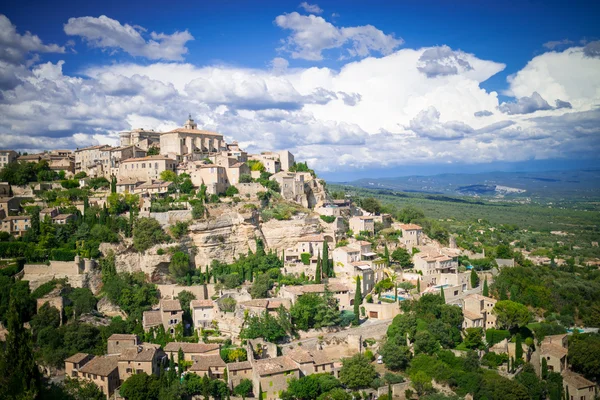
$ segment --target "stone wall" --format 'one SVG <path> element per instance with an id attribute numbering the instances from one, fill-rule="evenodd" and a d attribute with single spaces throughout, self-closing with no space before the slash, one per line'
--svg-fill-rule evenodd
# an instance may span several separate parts
<path id="1" fill-rule="evenodd" d="M 172 210 L 172 211 L 153 213 L 149 213 L 149 217 L 156 219 L 163 227 L 171 225 L 181 221 L 187 221 L 192 219 L 192 210 Z"/>

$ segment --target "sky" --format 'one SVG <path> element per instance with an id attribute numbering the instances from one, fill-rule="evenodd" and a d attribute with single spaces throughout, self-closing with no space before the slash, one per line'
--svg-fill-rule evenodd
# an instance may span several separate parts
<path id="1" fill-rule="evenodd" d="M 327 179 L 344 180 L 367 177 L 505 170 L 530 170 L 596 167 L 600 150 L 600 2 L 509 1 L 499 2 L 454 1 L 230 1 L 87 1 L 24 1 L 3 5 L 0 9 L 0 147 L 32 152 L 55 148 L 80 148 L 97 143 L 118 145 L 118 132 L 138 127 L 163 131 L 182 126 L 190 113 L 200 128 L 220 132 L 250 152 L 288 149 Z"/>

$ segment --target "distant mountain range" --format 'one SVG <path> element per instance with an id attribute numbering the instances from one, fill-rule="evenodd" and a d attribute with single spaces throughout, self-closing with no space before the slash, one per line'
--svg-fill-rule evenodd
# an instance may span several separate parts
<path id="1" fill-rule="evenodd" d="M 468 174 L 444 174 L 429 176 L 408 176 L 392 178 L 367 178 L 349 182 L 343 182 L 344 185 L 376 189 L 387 189 L 408 192 L 416 192 L 481 197 L 510 198 L 523 198 L 566 199 L 600 200 L 600 170 L 578 170 L 574 171 L 518 172 L 492 172 Z"/>

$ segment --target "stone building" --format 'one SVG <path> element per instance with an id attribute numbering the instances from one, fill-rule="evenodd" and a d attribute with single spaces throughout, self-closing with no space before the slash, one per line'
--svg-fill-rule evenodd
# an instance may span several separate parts
<path id="1" fill-rule="evenodd" d="M 196 374 L 200 376 L 207 376 L 211 379 L 223 379 L 226 367 L 226 363 L 221 359 L 220 355 L 216 355 L 203 355 L 195 358 L 192 364 L 188 370 L 191 374 L 192 373 Z"/>
<path id="2" fill-rule="evenodd" d="M 96 385 L 105 395 L 108 398 L 112 397 L 116 389 L 120 386 L 120 382 L 117 356 L 101 356 L 95 357 L 89 354 L 82 353 L 78 353 L 66 359 L 65 360 L 65 375 L 73 379 L 78 379 L 90 382 Z"/>
<path id="3" fill-rule="evenodd" d="M 248 361 L 242 361 L 244 362 L 227 363 L 228 377 L 228 387 L 232 390 L 241 383 L 242 380 L 246 379 L 253 380 L 253 369 L 252 364 Z"/>
<path id="4" fill-rule="evenodd" d="M 592 400 L 597 399 L 597 392 L 598 394 L 597 385 L 593 382 L 588 380 L 579 374 L 569 371 L 565 371 L 562 373 L 564 393 L 569 393 L 569 398 L 566 400 Z"/>
<path id="5" fill-rule="evenodd" d="M 216 317 L 215 306 L 214 302 L 209 299 L 207 300 L 192 300 L 190 303 L 190 308 L 192 316 L 193 324 L 196 329 L 202 328 L 206 328 L 211 326 Z"/>
<path id="6" fill-rule="evenodd" d="M 146 130 L 142 128 L 138 128 L 131 131 L 119 132 L 120 142 L 120 146 L 122 147 L 135 145 L 146 151 L 154 144 L 160 143 L 160 133 L 153 130 Z"/>
<path id="7" fill-rule="evenodd" d="M 546 336 L 543 340 L 540 347 L 540 365 L 542 357 L 546 359 L 548 370 L 554 372 L 561 373 L 567 369 L 568 339 L 566 334 L 561 334 L 555 335 Z"/>
<path id="8" fill-rule="evenodd" d="M 179 363 L 178 353 L 181 348 L 184 355 L 184 361 L 194 361 L 202 357 L 210 355 L 219 355 L 221 345 L 212 343 L 200 343 L 178 342 L 170 342 L 165 346 L 164 350 L 169 359 L 172 355 L 175 363 Z"/>
<path id="9" fill-rule="evenodd" d="M 156 155 L 154 156 L 148 156 L 140 158 L 132 158 L 122 161 L 119 166 L 118 178 L 121 180 L 130 179 L 138 179 L 142 181 L 159 180 L 161 172 L 168 170 L 175 172 L 177 168 L 177 161 L 173 159 L 160 155 Z"/>
<path id="10" fill-rule="evenodd" d="M 183 321 L 183 312 L 179 300 L 160 300 L 159 309 L 143 312 L 143 327 L 145 331 L 149 331 L 152 328 L 163 324 L 165 331 L 171 334 L 175 334 L 175 327 Z"/>
<path id="11" fill-rule="evenodd" d="M 198 129 L 196 124 L 190 116 L 182 128 L 178 128 L 171 131 L 160 134 L 160 153 L 181 161 L 183 157 L 196 154 L 205 155 L 222 151 L 227 151 L 227 147 L 222 134 Z M 192 161 L 195 158 L 191 157 Z"/>
<path id="12" fill-rule="evenodd" d="M 144 372 L 149 375 L 159 375 L 160 367 L 166 360 L 166 355 L 159 345 L 146 343 L 136 346 L 123 349 L 118 358 L 118 370 L 119 378 L 124 381 L 134 374 Z"/>
<path id="13" fill-rule="evenodd" d="M 375 233 L 374 232 L 374 217 L 370 216 L 357 216 L 349 218 L 349 223 L 350 231 L 351 229 L 356 236 L 361 232 L 365 231 L 371 234 Z"/>
<path id="14" fill-rule="evenodd" d="M 112 147 L 103 148 L 100 154 L 100 161 L 102 165 L 102 175 L 106 178 L 110 180 L 112 176 L 119 176 L 119 167 L 122 161 L 134 158 L 142 158 L 146 156 L 147 152 L 144 150 L 134 145 L 130 145 L 128 146 L 123 146 L 114 148 Z"/>
<path id="15" fill-rule="evenodd" d="M 16 151 L 10 150 L 0 150 L 0 169 L 4 168 L 8 164 L 17 160 L 18 154 Z"/>
<path id="16" fill-rule="evenodd" d="M 113 334 L 108 338 L 107 343 L 107 354 L 114 355 L 121 354 L 125 349 L 132 348 L 136 347 L 141 344 L 140 339 L 137 335 L 131 334 Z"/>
<path id="17" fill-rule="evenodd" d="M 477 294 L 469 294 L 462 301 L 462 306 L 464 318 L 463 325 L 463 329 L 478 327 L 485 329 L 496 328 L 496 316 L 492 312 L 497 300 L 492 298 Z"/>
<path id="18" fill-rule="evenodd" d="M 400 242 L 408 246 L 417 246 L 422 244 L 422 227 L 418 225 L 414 224 L 401 224 L 400 227 L 402 234 L 402 238 L 400 238 Z"/>
<path id="19" fill-rule="evenodd" d="M 226 169 L 225 167 L 213 164 L 207 164 L 202 161 L 187 162 L 184 168 L 180 168 L 179 173 L 183 172 L 188 173 L 194 186 L 199 187 L 203 184 L 207 186 L 207 194 L 220 194 L 225 192 L 229 185 Z"/>
<path id="20" fill-rule="evenodd" d="M 75 156 L 75 172 L 84 172 L 89 176 L 94 177 L 99 176 L 103 176 L 103 169 L 102 154 L 106 149 L 110 149 L 110 146 L 104 145 L 97 145 L 79 149 L 74 152 Z"/>

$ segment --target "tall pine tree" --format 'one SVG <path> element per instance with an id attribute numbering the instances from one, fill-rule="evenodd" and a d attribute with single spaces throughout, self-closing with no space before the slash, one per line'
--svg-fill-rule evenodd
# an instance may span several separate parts
<path id="1" fill-rule="evenodd" d="M 470 277 L 471 285 L 472 288 L 475 288 L 479 286 L 479 278 L 475 270 L 476 269 L 471 269 L 471 273 Z"/>
<path id="2" fill-rule="evenodd" d="M 359 325 L 360 323 L 360 307 L 362 303 L 361 283 L 361 279 L 358 275 L 356 278 L 356 285 L 354 303 L 354 319 L 353 324 L 355 325 Z"/>
<path id="3" fill-rule="evenodd" d="M 488 287 L 487 276 L 484 280 L 483 288 L 482 292 L 483 296 L 489 296 L 489 289 Z"/>
<path id="4" fill-rule="evenodd" d="M 384 251 L 384 258 L 386 262 L 386 265 L 389 266 L 390 264 L 390 256 L 388 247 L 386 242 L 385 244 Z"/>
<path id="5" fill-rule="evenodd" d="M 323 262 L 323 272 L 326 277 L 332 277 L 332 271 L 330 267 L 329 256 L 328 251 L 329 253 L 328 245 L 327 241 L 323 242 L 323 258 L 322 256 Z"/>
<path id="6" fill-rule="evenodd" d="M 418 278 L 417 283 L 417 292 L 420 293 L 421 291 L 420 282 L 420 278 Z"/>
<path id="7" fill-rule="evenodd" d="M 445 291 L 443 287 L 440 290 L 440 295 L 442 299 L 444 305 L 445 303 L 446 305 L 445 292 Z"/>

